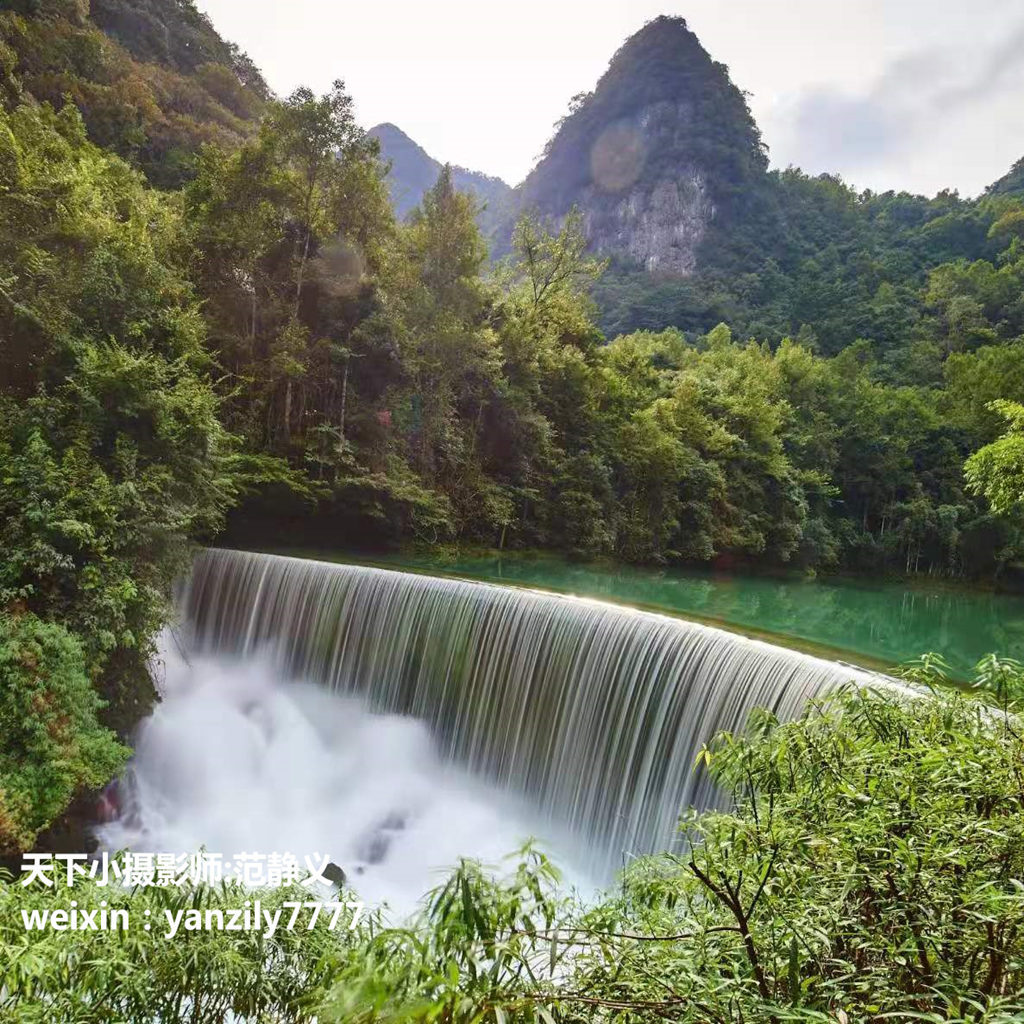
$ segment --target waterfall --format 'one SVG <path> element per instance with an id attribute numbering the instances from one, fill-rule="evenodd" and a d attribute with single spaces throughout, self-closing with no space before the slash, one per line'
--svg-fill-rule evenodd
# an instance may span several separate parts
<path id="1" fill-rule="evenodd" d="M 627 856 L 671 847 L 681 808 L 710 806 L 716 798 L 711 780 L 694 766 L 698 752 L 718 731 L 742 729 L 752 708 L 767 707 L 783 720 L 797 716 L 808 697 L 850 680 L 869 681 L 869 673 L 691 622 L 580 598 L 375 568 L 226 550 L 201 552 L 181 604 L 193 649 L 203 654 L 243 656 L 272 649 L 287 673 L 362 700 L 375 712 L 411 716 L 426 723 L 443 757 L 484 779 L 530 800 L 548 819 L 576 835 L 596 871 L 606 876 Z"/>

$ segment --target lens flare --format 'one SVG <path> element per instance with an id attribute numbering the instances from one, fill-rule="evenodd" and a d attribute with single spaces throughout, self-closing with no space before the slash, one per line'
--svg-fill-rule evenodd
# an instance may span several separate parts
<path id="1" fill-rule="evenodd" d="M 591 173 L 594 184 L 604 192 L 620 192 L 630 187 L 639 179 L 645 163 L 646 149 L 642 135 L 635 127 L 626 122 L 619 122 L 604 130 L 591 149 Z"/>

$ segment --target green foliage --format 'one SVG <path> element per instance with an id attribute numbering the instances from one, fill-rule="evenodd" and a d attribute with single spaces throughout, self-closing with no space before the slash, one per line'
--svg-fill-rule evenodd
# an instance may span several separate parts
<path id="1" fill-rule="evenodd" d="M 756 720 L 750 738 L 721 738 L 707 752 L 714 772 L 736 795 L 736 811 L 706 815 L 688 824 L 691 854 L 639 864 L 628 876 L 621 911 L 641 914 L 648 934 L 695 933 L 683 942 L 636 944 L 625 960 L 596 955 L 587 976 L 589 991 L 625 999 L 656 998 L 659 978 L 683 1004 L 682 1019 L 727 1020 L 746 1020 L 802 1020 L 903 1018 L 1008 1020 L 1019 1011 L 1022 897 L 1017 883 L 1024 843 L 1018 769 L 1022 741 L 1010 723 L 988 717 L 974 700 L 951 695 L 933 699 L 850 692 L 812 706 L 795 724 L 779 725 L 766 715 Z"/>
<path id="2" fill-rule="evenodd" d="M 1024 404 L 1001 400 L 990 403 L 989 409 L 1002 415 L 1009 425 L 1007 431 L 996 440 L 973 454 L 965 464 L 965 474 L 969 488 L 974 492 L 985 497 L 997 514 L 1008 515 L 1016 511 L 1024 500 Z"/>
<path id="3" fill-rule="evenodd" d="M 458 191 L 459 170 L 445 168 L 407 224 L 396 224 L 388 203 L 387 170 L 353 119 L 351 101 L 339 82 L 322 98 L 305 89 L 271 101 L 254 70 L 190 2 L 97 0 L 89 14 L 72 2 L 23 5 L 2 14 L 10 104 L 30 93 L 60 102 L 70 92 L 93 138 L 142 163 L 152 179 L 171 184 L 195 176 L 178 200 L 137 205 L 130 216 L 159 236 L 160 256 L 124 267 L 128 235 L 84 261 L 58 233 L 96 217 L 60 177 L 68 157 L 38 144 L 22 154 L 20 136 L 0 132 L 0 177 L 18 185 L 5 210 L 12 240 L 38 232 L 45 244 L 19 250 L 19 272 L 47 285 L 29 304 L 11 291 L 5 309 L 16 329 L 0 348 L 22 397 L 36 380 L 32 362 L 55 330 L 126 340 L 123 320 L 204 346 L 221 381 L 221 419 L 243 448 L 228 464 L 250 497 L 238 519 L 252 541 L 299 521 L 329 543 L 421 540 L 540 546 L 647 562 L 734 560 L 794 566 L 994 578 L 1011 569 L 1021 556 L 1020 522 L 963 477 L 970 453 L 1008 444 L 992 402 L 1024 400 L 1020 354 L 1024 325 L 1021 205 L 1012 173 L 980 200 L 855 192 L 836 177 L 765 171 L 764 151 L 744 99 L 680 19 L 656 19 L 620 50 L 594 93 L 577 97 L 525 192 L 539 211 L 563 215 L 553 223 L 531 213 L 509 230 L 510 256 L 489 276 L 473 198 Z M 571 205 L 592 174 L 590 153 L 603 131 L 644 109 L 657 121 L 670 107 L 689 128 L 643 154 L 641 186 L 699 165 L 716 208 L 694 275 L 678 281 L 649 274 L 619 255 L 606 267 L 587 255 L 583 218 Z M 203 305 L 202 323 L 180 277 L 163 272 L 178 258 Z M 70 107 L 57 128 L 85 166 Z M 586 206 L 590 234 L 604 202 L 599 196 Z M 717 344 L 718 324 L 727 324 L 735 343 Z M 59 224 L 43 211 L 77 210 Z M 68 370 L 67 359 L 48 363 L 55 377 Z"/>
<path id="4" fill-rule="evenodd" d="M 854 192 L 835 178 L 764 172 L 765 156 L 744 99 L 680 20 L 656 21 L 619 54 L 594 95 L 579 98 L 544 159 L 566 173 L 567 193 L 536 199 L 560 220 L 529 214 L 510 233 L 511 253 L 492 273 L 477 224 L 480 208 L 448 167 L 403 224 L 395 223 L 377 143 L 359 130 L 344 86 L 272 100 L 252 67 L 188 0 L 46 0 L 8 5 L 0 16 L 0 364 L 0 523 L 7 546 L 0 567 L 0 608 L 63 626 L 78 639 L 106 721 L 125 735 L 154 698 L 145 664 L 194 540 L 213 535 L 238 494 L 247 500 L 231 524 L 236 538 L 261 544 L 295 536 L 332 546 L 423 541 L 537 547 L 658 564 L 707 562 L 992 578 L 1011 573 L 1023 554 L 1020 433 L 1013 412 L 1024 400 L 1024 259 L 1021 203 L 1011 177 L 978 201 Z M 569 203 L 598 135 L 630 112 L 671 102 L 683 102 L 694 131 L 680 144 L 707 172 L 717 215 L 694 276 L 674 282 L 589 255 L 583 216 Z M 676 142 L 645 156 L 645 183 L 679 171 Z M 161 195 L 111 149 L 143 168 L 151 181 L 183 190 Z"/>
<path id="5" fill-rule="evenodd" d="M 777 342 L 804 332 L 826 354 L 833 355 L 859 339 L 870 338 L 883 359 L 890 379 L 920 379 L 918 370 L 909 364 L 912 352 L 920 362 L 922 348 L 934 348 L 928 373 L 933 380 L 947 351 L 979 345 L 991 336 L 1009 340 L 1021 331 L 1017 259 L 1004 255 L 1014 236 L 1021 201 L 1011 196 L 988 197 L 972 202 L 946 192 L 932 199 L 900 193 L 859 193 L 832 175 L 810 177 L 793 168 L 756 178 L 748 184 L 742 219 L 713 221 L 699 251 L 697 272 L 682 281 L 653 276 L 621 257 L 595 290 L 602 328 L 609 334 L 671 326 L 702 333 L 724 319 L 740 334 Z"/>
<path id="6" fill-rule="evenodd" d="M 0 403 L 0 461 L 5 485 L 0 500 L 0 516 L 8 545 L 0 571 L 0 603 L 23 602 L 39 614 L 56 618 L 84 636 L 92 667 L 118 648 L 147 651 L 150 636 L 165 622 L 169 584 L 186 565 L 187 538 L 215 527 L 230 488 L 217 464 L 220 433 L 211 390 L 181 362 L 168 362 L 151 353 L 137 354 L 118 346 L 82 348 L 73 383 L 19 404 Z"/>
<path id="7" fill-rule="evenodd" d="M 990 402 L 1024 400 L 1019 355 L 1024 318 L 1019 197 L 1003 186 L 976 201 L 855 192 L 835 177 L 765 172 L 763 152 L 745 101 L 680 20 L 658 19 L 620 51 L 594 94 L 578 98 L 545 158 L 566 195 L 535 197 L 540 210 L 570 210 L 556 223 L 530 213 L 512 230 L 510 256 L 489 276 L 473 198 L 458 191 L 458 171 L 445 169 L 406 224 L 396 224 L 388 203 L 386 168 L 353 120 L 351 101 L 339 82 L 322 98 L 302 89 L 283 101 L 267 101 L 236 51 L 219 39 L 193 5 L 141 0 L 102 0 L 91 17 L 155 73 L 189 76 L 242 119 L 264 112 L 260 128 L 239 127 L 232 149 L 188 142 L 195 177 L 176 201 L 139 212 L 181 260 L 203 306 L 207 350 L 221 380 L 221 418 L 243 448 L 228 464 L 249 497 L 235 525 L 239 540 L 258 542 L 299 521 L 322 542 L 470 541 L 490 545 L 528 545 L 649 562 L 726 560 L 825 568 L 997 578 L 1021 557 L 1020 521 L 979 500 L 962 473 L 968 455 L 997 441 L 1002 425 Z M 692 129 L 684 149 L 708 173 L 716 214 L 693 277 L 678 282 L 649 275 L 618 258 L 606 267 L 587 254 L 582 216 L 570 207 L 597 136 L 619 117 L 684 102 Z M 53 293 L 56 316 L 74 309 L 91 337 L 124 336 L 118 319 L 140 293 L 143 321 L 158 290 L 173 320 L 159 329 L 200 339 L 204 329 L 181 285 L 112 273 L 109 253 L 85 267 L 68 246 L 63 265 L 30 249 L 19 258 Z M 66 5 L 39 17 L 10 13 L 11 60 L 30 66 L 39 47 L 51 54 L 38 67 L 72 63 L 83 81 L 111 81 L 110 62 L 131 60 Z M 36 183 L 8 212 L 12 237 L 58 228 L 38 220 L 63 187 L 24 161 L 17 138 L 0 134 L 0 175 Z M 20 339 L 0 342 L 22 390 L 34 380 L 30 363 L 55 314 L 38 297 L 22 308 L 11 293 Z M 667 143 L 643 159 L 645 182 L 679 171 L 676 151 Z M 139 156 L 114 118 L 144 108 L 117 98 L 107 144 Z M 87 99 L 75 95 L 94 137 L 98 130 Z M 738 340 L 719 345 L 720 323 Z M 256 92 L 262 106 L 245 108 L 243 97 Z M 148 171 L 175 163 L 166 153 Z"/>
<path id="8" fill-rule="evenodd" d="M 229 908 L 258 898 L 267 910 L 309 894 L 304 890 L 101 888 L 83 879 L 73 891 L 80 907 L 128 908 L 136 925 L 127 932 L 90 931 L 68 936 L 23 929 L 22 909 L 67 907 L 66 892 L 0 884 L 0 1014 L 19 1021 L 87 1022 L 114 1019 L 220 1021 L 229 1010 L 241 1020 L 410 1021 L 639 1022 L 838 1021 L 925 1020 L 1009 1024 L 1024 1015 L 1024 895 L 1018 881 L 1024 868 L 1024 815 L 1019 776 L 1024 747 L 1015 718 L 959 693 L 913 694 L 890 689 L 874 692 L 845 689 L 809 705 L 801 719 L 781 725 L 766 711 L 754 715 L 746 735 L 718 737 L 699 758 L 732 798 L 727 809 L 683 817 L 684 852 L 642 858 L 629 865 L 615 889 L 582 902 L 566 894 L 552 865 L 530 846 L 519 852 L 509 871 L 465 863 L 425 899 L 420 913 L 399 924 L 371 916 L 353 930 L 278 929 L 273 936 L 205 930 L 163 937 L 164 910 Z M 989 659 L 978 668 L 994 696 L 1023 693 L 1021 666 Z M 942 670 L 933 657 L 913 670 L 922 680 Z M 154 925 L 149 933 L 138 926 L 148 908 Z"/>
<path id="9" fill-rule="evenodd" d="M 169 261 L 168 210 L 118 159 L 105 156 L 85 141 L 79 120 L 69 110 L 57 115 L 23 108 L 0 120 L 20 150 L 17 184 L 0 196 L 6 215 L 0 238 L 0 275 L 4 282 L 0 355 L 9 370 L 0 399 L 0 511 L 7 547 L 0 569 L 0 604 L 21 600 L 42 617 L 54 617 L 84 636 L 91 665 L 118 646 L 143 650 L 165 618 L 168 585 L 184 564 L 187 538 L 215 526 L 231 491 L 220 464 L 227 448 L 212 391 L 202 375 L 202 326 L 188 288 Z"/>
<path id="10" fill-rule="evenodd" d="M 1024 664 L 1014 659 L 1000 657 L 992 653 L 982 658 L 975 666 L 970 678 L 965 682 L 968 688 L 993 701 L 1004 711 L 1018 713 L 1024 705 Z M 900 677 L 919 685 L 926 686 L 934 692 L 941 692 L 952 685 L 951 669 L 942 656 L 931 652 L 900 668 Z"/>
<path id="11" fill-rule="evenodd" d="M 0 616 L 0 735 L 4 736 L 0 756 L 0 854 L 30 848 L 39 832 L 49 825 L 80 790 L 104 785 L 125 762 L 129 750 L 117 743 L 112 733 L 98 725 L 96 715 L 102 703 L 90 684 L 82 645 L 65 628 L 30 615 Z"/>
<path id="12" fill-rule="evenodd" d="M 33 99 L 59 107 L 69 101 L 81 111 L 91 139 L 141 167 L 154 184 L 175 188 L 191 175 L 191 164 L 200 145 L 210 142 L 231 149 L 251 133 L 269 92 L 251 60 L 216 34 L 206 17 L 186 0 L 74 0 L 42 0 L 7 4 L 0 17 L 0 98 L 10 105 Z"/>
<path id="13" fill-rule="evenodd" d="M 991 194 L 1019 194 L 1024 193 L 1024 157 L 1022 157 L 1006 175 L 991 185 L 987 191 Z"/>
<path id="14" fill-rule="evenodd" d="M 528 847 L 519 852 L 517 868 L 508 876 L 464 861 L 450 878 L 424 898 L 424 910 L 405 927 L 380 929 L 334 979 L 323 1010 L 326 1020 L 361 1022 L 392 1020 L 445 1020 L 460 1022 L 486 1019 L 545 1021 L 544 1000 L 538 1006 L 531 994 L 538 972 L 545 973 L 549 965 L 537 955 L 537 934 L 551 927 L 561 909 L 556 887 L 558 873 L 543 855 Z M 550 964 L 561 963 L 556 954 Z"/>
<path id="15" fill-rule="evenodd" d="M 61 679 L 60 708 L 74 697 L 83 718 L 70 718 L 60 748 L 37 747 L 31 756 L 41 762 L 52 756 L 55 779 L 40 788 L 41 807 L 22 814 L 22 840 L 50 821 L 78 787 L 104 783 L 120 763 L 118 747 L 105 748 L 87 722 L 102 705 L 78 694 L 72 660 L 107 700 L 103 718 L 125 736 L 148 709 L 154 696 L 146 667 L 154 636 L 168 618 L 171 585 L 186 567 L 192 538 L 215 529 L 233 495 L 228 440 L 219 422 L 217 402 L 204 370 L 203 326 L 190 290 L 173 261 L 174 207 L 145 188 L 136 172 L 88 143 L 75 110 L 21 107 L 9 115 L 0 111 L 0 138 L 6 139 L 8 158 L 0 201 L 0 354 L 6 372 L 0 390 L 0 528 L 6 544 L 0 566 L 0 613 L 38 622 L 46 649 L 27 658 L 56 658 L 52 673 Z M 4 729 L 4 751 L 17 751 L 24 742 Z M 93 763 L 83 770 L 75 743 Z M 31 674 L 22 685 L 28 699 Z"/>
<path id="16" fill-rule="evenodd" d="M 354 460 L 352 441 L 384 441 L 377 413 L 394 366 L 394 334 L 390 320 L 382 316 L 377 281 L 393 245 L 394 224 L 373 143 L 354 125 L 350 100 L 338 82 L 331 93 L 319 99 L 305 89 L 272 106 L 258 136 L 230 156 L 210 147 L 200 154 L 198 175 L 185 191 L 185 227 L 192 252 L 191 275 L 204 302 L 212 349 L 225 375 L 225 422 L 243 440 L 251 485 L 275 482 L 286 486 L 276 489 L 312 503 L 332 492 L 359 490 L 378 500 L 390 453 L 385 444 L 375 444 L 373 459 Z"/>
<path id="17" fill-rule="evenodd" d="M 294 929 L 285 928 L 293 910 L 284 904 L 311 900 L 310 890 L 300 885 L 252 892 L 235 883 L 216 887 L 177 888 L 104 886 L 80 877 L 72 889 L 0 883 L 0 1021 L 24 1024 L 98 1024 L 102 1022 L 155 1020 L 196 1024 L 219 1024 L 225 1020 L 306 1022 L 313 1020 L 334 973 L 346 964 L 355 940 L 373 932 L 373 921 L 360 934 L 349 932 L 347 911 L 333 932 L 326 926 L 334 912 L 326 909 L 312 929 L 308 910 Z M 99 911 L 102 903 L 110 921 L 116 911 L 128 912 L 128 926 L 75 932 L 26 931 L 21 912 L 67 910 L 72 898 L 80 908 Z M 256 900 L 269 915 L 281 914 L 281 925 L 268 937 L 263 928 L 231 932 L 214 929 L 182 930 L 168 940 L 168 916 L 194 911 L 230 922 L 230 912 Z"/>
<path id="18" fill-rule="evenodd" d="M 394 222 L 377 145 L 359 130 L 343 85 L 272 101 L 252 64 L 217 36 L 191 0 L 25 0 L 0 12 L 0 531 L 0 847 L 28 847 L 76 794 L 107 781 L 126 755 L 102 721 L 126 735 L 154 698 L 145 664 L 194 540 L 214 534 L 239 490 L 250 495 L 239 521 L 278 543 L 280 521 L 321 530 L 329 542 L 425 540 L 533 546 L 654 563 L 710 561 L 995 576 L 1022 555 L 1019 507 L 1024 488 L 1024 236 L 1016 169 L 979 201 L 855 193 L 836 178 L 764 172 L 765 157 L 744 99 L 681 23 L 656 24 L 614 62 L 598 92 L 579 98 L 544 159 L 562 170 L 563 195 L 534 197 L 560 221 L 529 215 L 512 231 L 509 258 L 489 274 L 476 203 L 446 167 L 404 224 Z M 620 890 L 584 908 L 560 897 L 553 867 L 528 848 L 507 878 L 464 863 L 403 928 L 372 919 L 356 932 L 194 933 L 186 941 L 94 931 L 74 941 L 21 928 L 19 911 L 59 897 L 0 885 L 0 1020 L 178 1019 L 640 1021 L 1021 1020 L 1022 967 L 1020 665 L 991 658 L 978 665 L 974 697 L 841 694 L 786 726 L 761 715 L 749 737 L 719 739 L 704 760 L 736 798 L 731 809 L 687 821 L 688 854 L 642 860 L 626 871 Z M 695 276 L 675 282 L 588 255 L 582 216 L 571 207 L 597 135 L 628 112 L 682 97 L 695 129 L 682 148 L 710 175 L 717 216 Z M 104 891 L 85 882 L 81 900 L 148 910 L 238 905 L 242 891 Z M 643 164 L 648 181 L 678 171 L 681 150 L 668 144 Z M 907 672 L 918 683 L 942 684 L 943 665 L 930 657 Z M 147 188 L 132 162 L 161 186 L 188 185 L 171 196 Z M 289 894 L 259 894 L 270 908 Z"/>
<path id="19" fill-rule="evenodd" d="M 771 341 L 795 372 L 792 422 L 784 432 L 786 453 L 795 460 L 809 510 L 793 558 L 805 564 L 955 575 L 997 575 L 1021 555 L 1019 527 L 1004 500 L 992 508 L 1001 519 L 993 518 L 972 496 L 984 493 L 962 475 L 962 463 L 973 450 L 994 442 L 1012 448 L 1012 440 L 996 441 L 1001 429 L 994 402 L 1024 400 L 1020 358 L 1022 278 L 1017 199 L 989 197 L 971 205 L 947 194 L 930 201 L 904 196 L 857 195 L 833 178 L 809 179 L 791 170 L 774 179 L 788 231 L 781 236 L 764 226 L 765 247 L 781 246 L 758 274 L 740 273 L 748 256 L 736 257 L 727 276 L 719 275 L 727 250 L 706 254 L 706 270 L 676 287 L 614 269 L 595 293 L 607 319 L 610 298 L 625 297 L 634 279 L 646 296 L 637 307 L 640 322 L 706 329 L 719 318 Z M 657 292 L 669 303 L 662 314 L 645 302 Z M 730 245 L 743 245 L 743 230 L 732 232 Z M 811 356 L 823 352 L 833 355 L 829 361 Z"/>
<path id="20" fill-rule="evenodd" d="M 513 251 L 486 282 L 473 200 L 454 191 L 447 171 L 405 227 L 379 217 L 356 247 L 342 229 L 333 246 L 361 251 L 375 232 L 379 242 L 362 265 L 361 287 L 337 296 L 333 320 L 321 319 L 325 269 L 309 275 L 296 321 L 286 302 L 297 268 L 279 257 L 302 242 L 288 235 L 287 199 L 290 187 L 278 161 L 266 167 L 266 199 L 252 185 L 264 173 L 254 155 L 237 164 L 250 188 L 216 184 L 215 195 L 231 197 L 198 211 L 210 242 L 210 308 L 237 318 L 229 332 L 215 327 L 223 359 L 238 367 L 246 418 L 230 420 L 256 451 L 268 446 L 324 484 L 331 496 L 323 515 L 349 525 L 371 523 L 374 539 L 455 540 L 555 548 L 583 556 L 610 555 L 641 562 L 701 562 L 719 557 L 797 566 L 977 576 L 999 573 L 1020 551 L 1017 527 L 989 515 L 967 492 L 961 466 L 972 448 L 994 439 L 996 422 L 984 402 L 1023 394 L 1014 341 L 1002 341 L 1012 291 L 994 283 L 1004 271 L 954 265 L 936 272 L 920 307 L 935 310 L 932 339 L 914 351 L 931 379 L 906 385 L 894 379 L 893 364 L 863 340 L 826 359 L 812 331 L 776 345 L 737 342 L 724 324 L 696 337 L 672 330 L 624 335 L 604 345 L 587 291 L 605 268 L 587 253 L 581 215 L 573 210 L 555 230 L 532 214 L 513 233 Z M 1002 323 L 963 341 L 964 323 L 948 313 L 975 285 L 994 294 L 977 308 Z M 375 184 L 372 156 L 357 148 L 342 160 L 368 189 Z M 263 280 L 277 305 L 255 316 L 245 295 L 231 295 Z M 292 392 L 308 426 L 275 424 Z M 327 221 L 313 236 L 312 268 L 328 262 L 319 234 L 332 229 Z M 190 193 L 206 202 L 214 181 L 205 171 Z M 318 368 L 311 357 L 318 334 L 333 358 Z M 222 174 L 234 164 L 212 156 L 208 168 Z M 276 319 L 279 341 L 258 338 Z"/>
<path id="21" fill-rule="evenodd" d="M 684 820 L 689 852 L 639 860 L 627 870 L 618 893 L 588 908 L 561 907 L 553 919 L 534 917 L 527 926 L 506 925 L 496 946 L 532 963 L 531 974 L 503 991 L 478 985 L 472 971 L 458 970 L 462 1006 L 451 997 L 443 1004 L 451 1020 L 470 1020 L 490 1009 L 498 1019 L 593 1020 L 775 1021 L 916 1019 L 1010 1021 L 1020 1015 L 1023 899 L 1018 882 L 1024 855 L 1019 769 L 1022 739 L 1005 719 L 992 719 L 974 699 L 948 695 L 935 699 L 849 691 L 812 705 L 801 720 L 781 726 L 766 713 L 756 716 L 748 737 L 720 737 L 706 753 L 711 768 L 736 800 L 732 809 Z M 477 966 L 490 964 L 491 926 L 463 928 L 458 944 L 472 943 Z M 473 910 L 488 905 L 471 898 Z"/>

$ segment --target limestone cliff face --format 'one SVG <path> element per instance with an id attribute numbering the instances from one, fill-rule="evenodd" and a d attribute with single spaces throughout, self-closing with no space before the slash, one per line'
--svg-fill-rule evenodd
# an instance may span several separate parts
<path id="1" fill-rule="evenodd" d="M 662 18 L 652 21 L 623 45 L 592 93 L 577 97 L 547 147 L 544 156 L 514 195 L 514 210 L 533 209 L 556 220 L 578 205 L 591 245 L 597 252 L 622 256 L 658 275 L 686 278 L 701 266 L 702 249 L 713 227 L 726 228 L 741 195 L 763 182 L 767 160 L 743 94 L 730 81 L 726 67 L 713 62 L 681 18 Z M 501 225 L 507 236 L 511 224 Z"/>
<path id="2" fill-rule="evenodd" d="M 656 176 L 642 174 L 650 155 L 683 149 L 692 123 L 692 105 L 664 101 L 640 110 L 634 117 L 622 120 L 602 133 L 591 157 L 591 183 L 582 190 L 578 202 L 584 213 L 584 226 L 593 247 L 599 252 L 625 254 L 652 273 L 683 277 L 691 274 L 697 267 L 698 251 L 716 211 L 705 170 L 693 163 L 684 163 Z"/>

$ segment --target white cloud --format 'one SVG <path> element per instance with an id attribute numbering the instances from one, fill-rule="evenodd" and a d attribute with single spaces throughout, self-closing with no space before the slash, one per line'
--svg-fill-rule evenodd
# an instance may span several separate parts
<path id="1" fill-rule="evenodd" d="M 1024 92 L 1024 22 L 987 47 L 930 48 L 903 55 L 889 64 L 863 91 L 845 91 L 825 85 L 810 88 L 778 106 L 771 120 L 786 160 L 810 171 L 840 170 L 850 180 L 876 188 L 913 188 L 929 192 L 948 186 L 959 186 L 965 193 L 975 193 L 1000 174 L 1024 149 L 1024 120 L 1019 116 Z"/>

